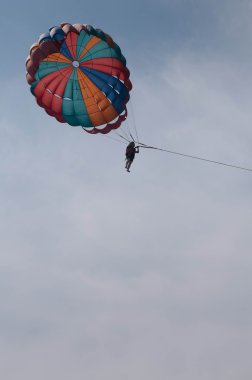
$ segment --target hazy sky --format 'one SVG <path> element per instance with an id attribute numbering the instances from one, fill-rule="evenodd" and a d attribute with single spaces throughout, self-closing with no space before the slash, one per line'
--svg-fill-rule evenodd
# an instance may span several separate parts
<path id="1" fill-rule="evenodd" d="M 3 380 L 167 380 L 251 380 L 252 322 L 251 193 L 252 177 L 250 173 L 204 163 L 150 150 L 141 150 L 128 174 L 124 168 L 124 145 L 101 136 L 90 136 L 81 129 L 58 123 L 37 106 L 25 79 L 25 61 L 31 45 L 39 35 L 60 22 L 87 23 L 112 35 L 127 58 L 133 84 L 132 99 L 129 109 L 129 124 L 132 129 L 134 116 L 140 139 L 144 142 L 169 149 L 252 168 L 251 144 L 252 140 L 252 0 L 145 0 L 125 1 L 117 0 L 33 2 L 15 0 L 2 3 L 0 17 L 2 34 L 0 70 L 1 95 L 0 108 L 0 211 L 0 372 Z"/>

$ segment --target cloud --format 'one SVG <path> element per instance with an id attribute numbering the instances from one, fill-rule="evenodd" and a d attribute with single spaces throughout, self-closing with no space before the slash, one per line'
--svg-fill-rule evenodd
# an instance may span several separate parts
<path id="1" fill-rule="evenodd" d="M 1 241 L 0 268 L 0 340 L 1 370 L 5 378 L 24 380 L 54 378 L 79 380 L 85 377 L 96 380 L 139 378 L 148 380 L 170 378 L 175 380 L 250 379 L 251 325 L 251 280 L 251 232 L 251 177 L 245 173 L 179 158 L 160 152 L 142 150 L 133 165 L 131 175 L 124 172 L 124 146 L 101 136 L 89 136 L 78 129 L 59 124 L 36 105 L 23 79 L 16 77 L 9 87 L 3 82 L 5 96 L 2 101 L 1 126 L 1 186 L 0 191 L 2 216 L 0 224 Z M 140 139 L 144 142 L 210 158 L 250 166 L 251 107 L 250 102 L 250 69 L 237 60 L 230 62 L 229 56 L 215 54 L 208 50 L 192 51 L 177 49 L 176 53 L 164 55 L 160 66 L 154 58 L 139 71 L 137 66 L 132 68 L 134 83 L 132 103 Z M 15 83 L 17 100 L 13 111 L 13 87 Z M 133 128 L 132 114 L 129 119 Z"/>

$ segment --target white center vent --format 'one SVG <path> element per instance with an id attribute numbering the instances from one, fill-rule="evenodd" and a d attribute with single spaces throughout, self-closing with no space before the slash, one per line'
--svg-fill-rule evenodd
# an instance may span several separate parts
<path id="1" fill-rule="evenodd" d="M 73 61 L 72 63 L 73 67 L 78 68 L 80 64 L 79 63 L 78 61 Z"/>

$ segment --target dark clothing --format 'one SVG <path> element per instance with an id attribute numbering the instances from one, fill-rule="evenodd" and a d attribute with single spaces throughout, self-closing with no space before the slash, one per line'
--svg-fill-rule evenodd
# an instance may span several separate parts
<path id="1" fill-rule="evenodd" d="M 135 143 L 133 142 L 132 142 L 127 146 L 126 151 L 126 165 L 125 167 L 129 173 L 131 171 L 129 170 L 133 161 L 135 157 L 135 153 L 139 153 L 139 146 L 135 147 Z"/>
<path id="2" fill-rule="evenodd" d="M 126 158 L 132 161 L 133 161 L 135 156 L 136 150 L 136 148 L 130 144 L 129 144 L 126 149 Z"/>

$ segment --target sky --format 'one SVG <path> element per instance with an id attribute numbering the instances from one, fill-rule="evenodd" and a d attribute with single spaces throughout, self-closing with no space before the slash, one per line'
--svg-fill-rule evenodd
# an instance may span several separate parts
<path id="1" fill-rule="evenodd" d="M 104 137 L 87 135 L 82 129 L 58 123 L 37 106 L 25 78 L 25 61 L 31 45 L 52 26 L 65 22 L 90 24 L 113 36 L 127 59 L 133 85 L 127 127 L 132 129 L 136 126 L 140 141 L 162 148 L 252 168 L 251 144 L 252 140 L 252 76 L 252 0 L 141 0 L 129 1 L 113 0 L 89 2 L 71 1 L 20 2 L 15 0 L 1 4 L 0 20 L 3 36 L 1 45 L 0 158 L 0 364 L 1 376 L 6 380 L 42 380 L 46 379 L 75 380 L 154 380 L 250 380 L 252 376 L 251 360 L 252 340 L 252 285 L 251 198 L 252 176 L 247 172 L 180 157 L 159 151 L 141 149 L 133 164 L 130 175 L 124 168 L 124 144 Z"/>

